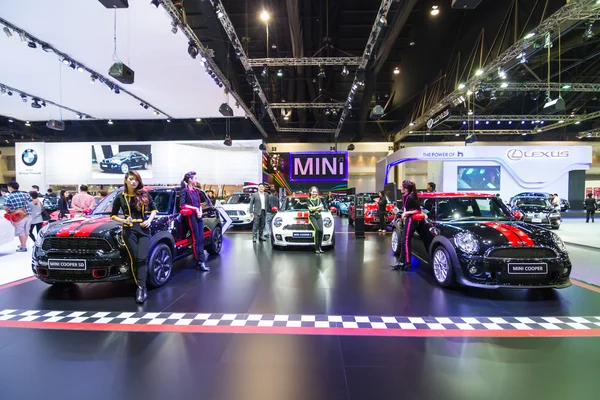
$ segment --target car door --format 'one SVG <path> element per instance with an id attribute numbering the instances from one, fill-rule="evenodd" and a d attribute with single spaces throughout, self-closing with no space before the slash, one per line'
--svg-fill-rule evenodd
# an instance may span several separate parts
<path id="1" fill-rule="evenodd" d="M 201 200 L 202 206 L 204 227 L 206 232 L 208 229 L 213 230 L 215 226 L 219 224 L 220 220 L 220 215 L 218 211 L 204 192 L 205 191 L 200 191 Z"/>
<path id="2" fill-rule="evenodd" d="M 422 221 L 412 221 L 418 225 L 413 235 L 411 244 L 412 246 L 412 252 L 418 257 L 423 259 L 427 259 L 427 253 L 428 255 L 427 246 L 425 242 L 427 238 L 427 230 L 429 226 L 427 219 Z M 426 215 L 431 216 L 432 211 L 435 207 L 435 199 L 427 199 L 423 202 L 422 209 L 426 210 Z"/>
<path id="3" fill-rule="evenodd" d="M 171 212 L 169 216 L 169 224 L 173 238 L 174 238 L 176 251 L 178 257 L 186 253 L 191 253 L 191 233 L 189 229 L 187 218 L 180 214 L 180 197 L 181 191 L 177 189 L 173 191 L 173 200 L 171 203 Z"/>

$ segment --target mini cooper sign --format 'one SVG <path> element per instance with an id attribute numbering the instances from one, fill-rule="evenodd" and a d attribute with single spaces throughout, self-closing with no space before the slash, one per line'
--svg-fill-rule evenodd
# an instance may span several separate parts
<path id="1" fill-rule="evenodd" d="M 321 152 L 319 153 L 290 153 L 290 181 L 300 182 L 313 181 L 348 181 L 348 156 L 347 152 Z"/>

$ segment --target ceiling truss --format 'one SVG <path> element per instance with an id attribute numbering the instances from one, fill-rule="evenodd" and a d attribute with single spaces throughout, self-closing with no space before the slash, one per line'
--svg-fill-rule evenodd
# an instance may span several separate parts
<path id="1" fill-rule="evenodd" d="M 313 108 L 330 109 L 340 109 L 344 107 L 346 103 L 298 103 L 286 102 L 284 103 L 270 103 L 268 107 L 275 109 L 309 109 Z"/>
<path id="2" fill-rule="evenodd" d="M 313 66 L 336 65 L 342 66 L 345 65 L 360 65 L 363 59 L 359 57 L 303 57 L 301 58 L 265 58 L 249 59 L 248 64 L 252 67 L 274 67 L 280 66 L 284 67 L 293 66 Z"/>

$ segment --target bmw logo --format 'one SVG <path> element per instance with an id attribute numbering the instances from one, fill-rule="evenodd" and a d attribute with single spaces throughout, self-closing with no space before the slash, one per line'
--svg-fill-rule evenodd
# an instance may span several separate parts
<path id="1" fill-rule="evenodd" d="M 36 164 L 37 160 L 38 160 L 38 156 L 36 151 L 32 149 L 26 149 L 22 154 L 22 160 L 25 165 L 30 167 Z"/>

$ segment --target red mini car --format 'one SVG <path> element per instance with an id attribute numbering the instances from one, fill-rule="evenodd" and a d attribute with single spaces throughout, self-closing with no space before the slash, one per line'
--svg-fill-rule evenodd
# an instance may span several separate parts
<path id="1" fill-rule="evenodd" d="M 376 193 L 360 193 L 356 196 L 364 196 L 370 200 L 365 202 L 364 209 L 364 221 L 365 227 L 378 227 L 380 226 L 378 210 L 378 205 L 375 199 L 380 196 Z M 386 213 L 385 217 L 386 221 L 386 226 L 391 226 L 398 211 L 397 207 L 393 203 L 388 201 L 386 208 Z M 355 216 L 355 203 L 353 200 L 348 207 L 348 221 L 350 225 L 354 224 Z"/>

